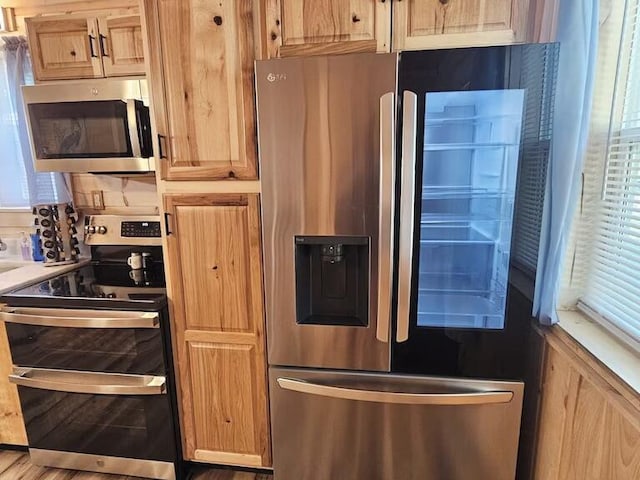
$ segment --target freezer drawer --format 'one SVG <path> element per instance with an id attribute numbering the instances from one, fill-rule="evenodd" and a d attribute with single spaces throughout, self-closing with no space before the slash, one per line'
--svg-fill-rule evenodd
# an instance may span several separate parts
<path id="1" fill-rule="evenodd" d="M 459 480 L 514 480 L 524 384 L 520 382 L 482 381 L 448 378 L 293 369 L 271 367 L 270 374 L 274 480 L 324 480 L 334 478 L 357 480 L 413 480 L 436 479 Z"/>

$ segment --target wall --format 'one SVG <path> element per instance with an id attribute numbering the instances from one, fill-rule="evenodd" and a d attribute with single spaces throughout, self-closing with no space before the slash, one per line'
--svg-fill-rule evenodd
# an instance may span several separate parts
<path id="1" fill-rule="evenodd" d="M 636 480 L 640 478 L 640 396 L 605 367 L 558 327 L 538 331 L 544 341 L 544 357 L 543 377 L 539 392 L 541 400 L 537 449 L 534 466 L 534 478 L 541 480 Z"/>

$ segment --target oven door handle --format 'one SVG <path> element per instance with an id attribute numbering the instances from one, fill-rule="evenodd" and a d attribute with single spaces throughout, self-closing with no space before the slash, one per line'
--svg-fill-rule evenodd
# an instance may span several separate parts
<path id="1" fill-rule="evenodd" d="M 107 316 L 99 316 L 106 314 L 101 311 L 90 311 L 55 309 L 5 307 L 0 312 L 0 320 L 9 323 L 48 327 L 83 328 L 114 329 L 153 328 L 159 328 L 159 314 L 155 312 L 108 312 Z M 72 316 L 75 312 L 87 316 Z"/>
<path id="2" fill-rule="evenodd" d="M 166 379 L 162 376 L 115 374 L 59 370 L 15 367 L 9 377 L 10 383 L 26 387 L 54 391 L 74 393 L 106 395 L 157 395 L 166 393 Z"/>
<path id="3" fill-rule="evenodd" d="M 419 393 L 397 392 L 357 389 L 312 383 L 301 380 L 286 378 L 278 378 L 277 383 L 281 388 L 297 392 L 339 399 L 394 404 L 423 405 L 456 406 L 508 403 L 513 399 L 514 393 L 510 391 L 484 391 L 457 393 Z"/>

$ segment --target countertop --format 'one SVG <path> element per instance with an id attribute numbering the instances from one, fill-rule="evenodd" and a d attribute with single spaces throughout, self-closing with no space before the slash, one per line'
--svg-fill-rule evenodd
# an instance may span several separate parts
<path id="1" fill-rule="evenodd" d="M 30 262 L 6 257 L 0 259 L 0 271 L 4 265 L 19 266 L 6 272 L 0 273 L 0 294 L 34 283 L 38 282 L 75 269 L 82 265 L 89 263 L 90 259 L 82 259 L 77 263 L 67 265 L 46 267 L 42 262 Z"/>

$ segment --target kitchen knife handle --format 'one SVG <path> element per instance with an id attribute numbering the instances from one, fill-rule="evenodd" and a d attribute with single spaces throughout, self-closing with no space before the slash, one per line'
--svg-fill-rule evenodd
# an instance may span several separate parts
<path id="1" fill-rule="evenodd" d="M 415 175 L 416 165 L 417 119 L 417 95 L 413 92 L 404 90 L 403 95 L 403 122 L 402 145 L 402 164 L 400 215 L 399 258 L 397 321 L 396 341 L 400 343 L 409 340 L 409 321 L 411 302 L 411 291 L 413 268 L 413 258 L 415 211 L 416 179 Z"/>
<path id="2" fill-rule="evenodd" d="M 389 339 L 389 335 L 391 316 L 394 240 L 395 182 L 395 95 L 392 91 L 383 95 L 380 99 L 380 136 L 379 209 L 378 250 L 378 296 L 376 337 L 379 341 L 387 343 Z"/>

